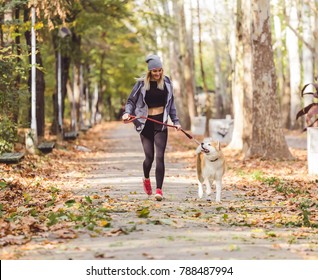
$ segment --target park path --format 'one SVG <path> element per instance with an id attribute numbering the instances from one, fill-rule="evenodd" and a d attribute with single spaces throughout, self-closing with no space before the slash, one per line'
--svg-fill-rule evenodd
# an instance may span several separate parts
<path id="1" fill-rule="evenodd" d="M 188 163 L 183 161 L 181 156 L 168 144 L 166 162 L 166 178 L 164 184 L 164 195 L 165 199 L 161 202 L 156 202 L 153 197 L 148 198 L 144 193 L 141 185 L 143 153 L 138 134 L 134 130 L 133 126 L 118 123 L 113 130 L 104 133 L 101 140 L 109 145 L 98 158 L 92 157 L 91 153 L 87 153 L 83 160 L 91 170 L 85 177 L 84 181 L 73 189 L 77 196 L 89 196 L 99 198 L 93 202 L 101 204 L 106 202 L 111 208 L 112 227 L 107 234 L 94 236 L 84 232 L 74 239 L 52 242 L 34 242 L 21 253 L 21 259 L 117 259 L 121 260 L 158 259 L 306 259 L 303 248 L 306 244 L 291 244 L 290 239 L 290 232 L 281 233 L 279 239 L 264 238 L 265 234 L 262 230 L 245 227 L 236 227 L 226 226 L 205 222 L 211 219 L 221 219 L 225 215 L 217 215 L 221 205 L 197 198 L 195 171 L 188 167 Z M 224 199 L 222 205 L 223 209 L 236 199 L 241 199 L 239 194 L 227 186 L 232 178 L 225 177 L 225 189 L 222 195 Z M 137 209 L 150 212 L 144 217 L 138 217 Z"/>

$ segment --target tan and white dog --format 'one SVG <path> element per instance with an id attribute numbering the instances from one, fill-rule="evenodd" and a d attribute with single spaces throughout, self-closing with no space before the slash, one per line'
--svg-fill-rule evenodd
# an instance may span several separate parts
<path id="1" fill-rule="evenodd" d="M 198 195 L 201 199 L 203 196 L 203 184 L 207 185 L 206 186 L 206 193 L 209 200 L 209 196 L 211 193 L 211 187 L 214 180 L 216 185 L 216 202 L 220 202 L 221 200 L 222 178 L 226 170 L 226 163 L 219 142 L 206 141 L 199 145 L 196 150 L 197 158 L 197 168 L 198 190 Z"/>

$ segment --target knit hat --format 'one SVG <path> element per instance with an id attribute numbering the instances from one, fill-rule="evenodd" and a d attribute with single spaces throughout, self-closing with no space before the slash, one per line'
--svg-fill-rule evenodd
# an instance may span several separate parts
<path id="1" fill-rule="evenodd" d="M 147 56 L 145 61 L 148 63 L 148 69 L 149 71 L 154 69 L 157 68 L 162 68 L 162 63 L 159 56 L 152 54 Z"/>

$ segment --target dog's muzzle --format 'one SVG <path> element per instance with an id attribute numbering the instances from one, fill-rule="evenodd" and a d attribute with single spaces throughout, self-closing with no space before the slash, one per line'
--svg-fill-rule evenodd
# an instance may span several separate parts
<path id="1" fill-rule="evenodd" d="M 208 149 L 204 148 L 204 143 L 201 143 L 201 147 L 203 152 L 205 153 L 209 153 L 210 151 Z"/>

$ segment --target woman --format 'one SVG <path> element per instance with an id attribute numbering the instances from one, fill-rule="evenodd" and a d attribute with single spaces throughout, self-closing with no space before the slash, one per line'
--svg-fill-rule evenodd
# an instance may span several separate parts
<path id="1" fill-rule="evenodd" d="M 129 120 L 131 115 L 138 116 L 147 116 L 160 122 L 167 123 L 169 116 L 178 130 L 182 129 L 176 113 L 173 92 L 171 81 L 166 75 L 165 77 L 160 58 L 156 55 L 149 55 L 146 59 L 148 66 L 148 71 L 145 77 L 139 78 L 134 86 L 125 106 L 125 111 L 122 117 L 123 120 Z M 136 119 L 134 122 L 137 132 L 139 132 L 141 141 L 145 155 L 145 159 L 143 163 L 143 168 L 144 176 L 143 181 L 144 191 L 149 195 L 153 194 L 150 179 L 150 173 L 156 150 L 156 168 L 155 172 L 156 182 L 156 192 L 155 196 L 156 200 L 161 201 L 163 197 L 162 187 L 164 179 L 165 172 L 164 155 L 166 147 L 168 134 L 167 126 L 143 119 Z"/>

